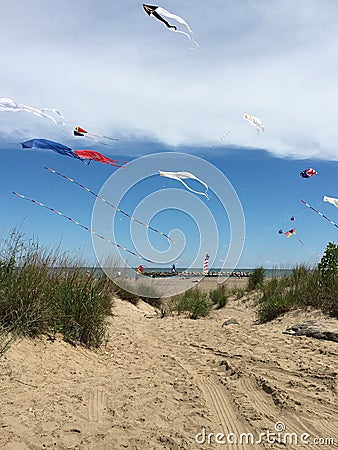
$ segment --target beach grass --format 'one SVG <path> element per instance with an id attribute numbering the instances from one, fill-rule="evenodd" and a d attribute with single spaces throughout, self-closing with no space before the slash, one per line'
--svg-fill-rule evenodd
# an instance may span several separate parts
<path id="1" fill-rule="evenodd" d="M 219 285 L 217 288 L 209 291 L 209 297 L 214 306 L 215 305 L 216 309 L 220 309 L 224 307 L 227 303 L 228 299 L 228 292 L 225 286 L 226 285 Z"/>
<path id="2" fill-rule="evenodd" d="M 93 273 L 86 271 L 79 262 L 60 254 L 58 250 L 48 250 L 40 248 L 36 243 L 25 239 L 23 235 L 14 231 L 9 239 L 3 242 L 0 254 L 0 337 L 1 348 L 6 349 L 14 338 L 25 336 L 34 337 L 40 334 L 47 334 L 53 338 L 57 333 L 61 333 L 66 340 L 74 344 L 80 343 L 91 349 L 100 346 L 106 338 L 107 332 L 107 321 L 111 313 L 114 284 L 106 277 L 95 278 Z"/>
<path id="3" fill-rule="evenodd" d="M 250 273 L 247 287 L 248 291 L 252 291 L 257 289 L 264 282 L 265 276 L 265 269 L 262 267 L 257 267 Z"/>
<path id="4" fill-rule="evenodd" d="M 258 317 L 260 322 L 267 322 L 293 309 L 311 307 L 318 309 L 334 317 L 338 317 L 338 274 L 324 279 L 319 268 L 310 268 L 302 265 L 294 268 L 290 276 L 286 276 L 281 278 L 273 278 L 264 282 L 261 286 L 262 295 L 258 301 Z"/>

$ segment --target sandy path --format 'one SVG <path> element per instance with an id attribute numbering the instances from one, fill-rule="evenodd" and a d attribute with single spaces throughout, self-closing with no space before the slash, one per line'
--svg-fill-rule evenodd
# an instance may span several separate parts
<path id="1" fill-rule="evenodd" d="M 59 340 L 53 343 L 45 339 L 22 341 L 13 346 L 0 362 L 1 385 L 0 448 L 8 450 L 45 449 L 117 450 L 126 448 L 134 450 L 169 449 L 237 449 L 289 448 L 328 449 L 337 448 L 338 430 L 337 408 L 338 344 L 304 337 L 291 337 L 281 333 L 288 325 L 312 318 L 337 328 L 336 322 L 313 313 L 295 313 L 266 325 L 256 325 L 252 303 L 232 301 L 223 309 L 213 313 L 210 318 L 194 321 L 182 318 L 157 318 L 145 303 L 138 308 L 117 299 L 111 324 L 110 340 L 99 353 L 73 347 Z M 251 433 L 257 440 L 259 432 L 269 430 L 274 433 L 274 424 L 281 421 L 289 432 L 310 434 L 309 445 L 269 444 L 266 440 L 259 444 L 217 444 L 214 437 L 218 433 Z M 198 444 L 194 437 L 204 429 L 213 434 L 210 438 L 211 443 Z M 316 445 L 312 443 L 315 437 L 336 438 L 336 445 Z M 224 320 L 232 317 L 236 318 L 240 324 L 222 327 Z M 201 433 L 197 439 L 203 440 Z"/>

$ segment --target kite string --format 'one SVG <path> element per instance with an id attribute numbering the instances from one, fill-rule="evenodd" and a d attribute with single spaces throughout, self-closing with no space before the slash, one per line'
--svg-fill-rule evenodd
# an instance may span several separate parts
<path id="1" fill-rule="evenodd" d="M 33 203 L 43 207 L 63 217 L 77 225 L 78 225 L 86 230 L 92 234 L 117 247 L 128 253 L 132 254 L 132 255 L 151 263 L 155 263 L 153 261 L 141 256 L 134 252 L 101 235 L 70 217 L 55 209 L 44 204 L 40 202 L 23 195 L 15 192 L 13 191 L 12 193 L 17 196 L 32 202 Z"/>
<path id="2" fill-rule="evenodd" d="M 236 123 L 232 128 L 224 133 L 218 141 L 217 144 L 220 143 L 221 143 L 238 127 L 242 124 L 243 120 L 242 119 Z"/>
<path id="3" fill-rule="evenodd" d="M 312 210 L 318 214 L 323 217 L 333 225 L 337 228 L 338 228 L 338 225 L 325 215 L 313 207 L 303 200 L 300 201 Z"/>
<path id="4" fill-rule="evenodd" d="M 174 242 L 174 240 L 170 237 L 161 231 L 154 228 L 149 225 L 142 222 L 109 202 L 103 197 L 97 194 L 82 184 L 67 176 L 53 169 L 46 167 L 45 168 L 45 169 L 62 177 L 69 181 L 74 183 L 85 190 L 90 193 L 103 202 L 117 211 L 121 213 L 130 219 L 148 228 L 157 233 L 162 235 L 168 239 L 172 242 Z"/>

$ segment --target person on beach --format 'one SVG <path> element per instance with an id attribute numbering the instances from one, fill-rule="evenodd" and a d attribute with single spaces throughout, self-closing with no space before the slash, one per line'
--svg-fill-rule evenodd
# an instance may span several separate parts
<path id="1" fill-rule="evenodd" d="M 172 277 L 177 275 L 178 273 L 176 269 L 175 264 L 173 264 L 172 267 L 171 271 L 171 275 Z"/>

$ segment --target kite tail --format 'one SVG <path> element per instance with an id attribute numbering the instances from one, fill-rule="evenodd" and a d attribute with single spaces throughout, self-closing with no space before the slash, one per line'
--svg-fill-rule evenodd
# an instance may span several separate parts
<path id="1" fill-rule="evenodd" d="M 67 176 L 53 169 L 46 167 L 45 168 L 45 169 L 64 178 L 69 181 L 72 182 L 93 195 L 97 198 L 111 207 L 115 210 L 121 213 L 130 219 L 140 224 L 157 233 L 162 235 L 172 242 L 174 243 L 174 240 L 170 237 L 161 231 L 152 227 L 149 225 L 141 221 L 130 215 L 116 206 L 107 201 L 106 199 L 92 191 L 88 188 L 82 184 Z"/>
<path id="2" fill-rule="evenodd" d="M 146 261 L 151 263 L 155 263 L 155 262 L 146 258 L 141 256 L 134 252 L 101 235 L 96 232 L 90 228 L 89 228 L 84 225 L 83 225 L 74 219 L 53 208 L 50 207 L 40 202 L 23 195 L 15 192 L 13 191 L 12 193 L 17 196 L 21 198 L 25 199 L 33 203 L 43 207 L 63 217 L 86 230 L 92 234 L 113 245 L 119 248 L 128 253 L 129 253 L 138 258 Z"/>
<path id="3" fill-rule="evenodd" d="M 169 30 L 180 34 L 182 34 L 188 37 L 189 41 L 197 47 L 199 47 L 198 43 L 187 33 L 180 30 L 174 29 L 176 30 Z M 193 48 L 192 46 L 191 48 Z"/>
<path id="4" fill-rule="evenodd" d="M 118 141 L 120 139 L 116 138 L 113 138 L 103 135 L 102 136 L 92 133 L 87 132 L 87 135 L 94 136 L 98 138 L 102 137 L 106 139 L 114 141 Z"/>
<path id="5" fill-rule="evenodd" d="M 54 121 L 54 123 L 58 124 L 59 125 L 65 125 L 65 120 L 61 113 L 57 110 L 56 109 L 44 108 L 42 111 L 42 112 L 46 118 L 47 117 Z M 60 120 L 58 121 L 57 121 L 50 115 L 45 113 L 46 111 L 50 111 L 59 116 Z"/>
<path id="6" fill-rule="evenodd" d="M 116 141 L 120 140 L 117 138 L 113 138 L 106 136 L 103 135 L 103 138 L 115 141 Z"/>
<path id="7" fill-rule="evenodd" d="M 312 253 L 316 255 L 317 256 L 321 257 L 322 255 L 316 252 L 306 245 L 302 240 L 297 237 L 296 238 L 301 245 L 302 245 L 308 250 Z"/>
<path id="8" fill-rule="evenodd" d="M 99 143 L 100 144 L 109 147 L 112 145 L 105 142 L 102 140 L 100 140 L 98 135 L 93 134 L 87 132 L 85 136 L 86 138 Z M 103 136 L 104 138 L 112 140 L 119 140 L 115 138 L 111 138 L 104 136 Z M 90 136 L 88 135 L 90 134 Z"/>
<path id="9" fill-rule="evenodd" d="M 177 15 L 173 14 L 161 7 L 156 8 L 156 13 L 159 15 L 164 15 L 164 16 L 172 19 L 178 21 L 181 25 L 185 26 L 189 33 L 184 32 L 179 30 L 178 31 L 176 26 L 174 30 L 173 28 L 172 30 L 173 26 L 168 26 L 169 24 L 167 25 L 170 30 L 179 33 L 183 34 L 188 37 L 189 40 L 198 47 L 199 47 L 198 43 L 194 40 L 194 34 L 188 23 L 181 17 Z M 164 21 L 163 17 L 161 21 Z"/>
<path id="10" fill-rule="evenodd" d="M 188 23 L 181 17 L 177 15 L 173 14 L 161 7 L 159 7 L 156 9 L 156 13 L 157 13 L 160 15 L 164 15 L 164 16 L 175 20 L 185 26 L 190 33 L 193 34 L 193 32 Z"/>
<path id="11" fill-rule="evenodd" d="M 197 180 L 203 184 L 203 185 L 207 187 L 207 190 L 205 192 L 201 192 L 194 190 L 187 185 L 183 180 L 179 179 L 180 182 L 190 191 L 197 194 L 205 196 L 209 201 L 209 197 L 207 193 L 208 189 L 208 188 L 205 183 L 198 179 Z"/>
<path id="12" fill-rule="evenodd" d="M 300 201 L 312 210 L 324 218 L 328 221 L 334 226 L 337 228 L 338 228 L 338 225 L 325 215 L 319 211 L 314 208 L 306 202 L 303 200 Z"/>

